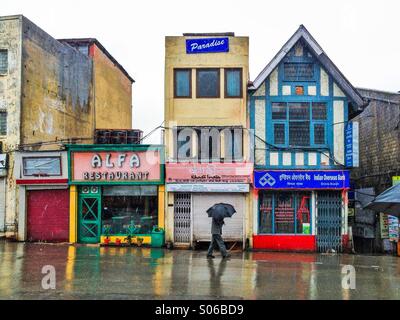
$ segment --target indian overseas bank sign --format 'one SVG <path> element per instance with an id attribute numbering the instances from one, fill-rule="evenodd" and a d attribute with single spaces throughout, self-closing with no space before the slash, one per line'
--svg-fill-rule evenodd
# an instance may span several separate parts
<path id="1" fill-rule="evenodd" d="M 349 171 L 344 170 L 336 171 L 302 171 L 272 170 L 267 171 L 254 171 L 254 185 L 256 189 L 348 189 L 350 186 L 350 180 Z"/>
<path id="2" fill-rule="evenodd" d="M 229 52 L 229 37 L 224 37 L 222 38 L 209 38 L 187 39 L 186 42 L 186 53 L 189 54 L 210 53 L 225 52 Z"/>

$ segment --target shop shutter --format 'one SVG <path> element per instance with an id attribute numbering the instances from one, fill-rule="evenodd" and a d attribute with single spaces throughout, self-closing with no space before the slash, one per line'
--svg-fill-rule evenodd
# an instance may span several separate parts
<path id="1" fill-rule="evenodd" d="M 28 191 L 27 202 L 27 225 L 28 241 L 37 241 L 60 242 L 68 241 L 69 221 L 69 193 L 67 188 L 62 190 L 36 190 Z"/>
<path id="2" fill-rule="evenodd" d="M 242 194 L 197 194 L 193 194 L 193 241 L 210 241 L 211 235 L 211 218 L 209 218 L 206 212 L 210 207 L 217 203 L 227 203 L 233 205 L 237 211 L 232 218 L 225 218 L 225 224 L 222 231 L 222 236 L 225 241 L 243 241 L 243 229 L 245 206 L 245 196 Z"/>
<path id="3" fill-rule="evenodd" d="M 5 208 L 6 190 L 6 180 L 5 178 L 1 178 L 0 181 L 0 232 L 4 232 L 5 230 Z"/>

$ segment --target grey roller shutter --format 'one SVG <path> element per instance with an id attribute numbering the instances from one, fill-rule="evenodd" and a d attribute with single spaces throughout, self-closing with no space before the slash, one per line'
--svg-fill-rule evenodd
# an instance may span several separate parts
<path id="1" fill-rule="evenodd" d="M 223 202 L 224 203 L 228 203 L 234 206 L 237 212 L 230 218 L 225 218 L 225 224 L 222 231 L 222 236 L 225 241 L 243 241 L 243 225 L 245 206 L 245 196 L 242 194 L 199 194 L 192 194 L 193 200 L 193 241 L 209 241 L 211 237 L 211 218 L 209 218 L 206 212 L 208 208 L 217 203 Z"/>

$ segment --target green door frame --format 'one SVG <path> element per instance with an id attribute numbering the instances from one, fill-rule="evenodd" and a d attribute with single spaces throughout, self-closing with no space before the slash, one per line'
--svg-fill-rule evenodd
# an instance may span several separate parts
<path id="1" fill-rule="evenodd" d="M 78 210 L 79 214 L 78 237 L 78 243 L 97 243 L 100 241 L 101 227 L 101 193 L 95 194 L 83 194 L 79 191 L 79 199 Z M 82 211 L 84 204 L 88 209 L 90 214 L 95 218 L 97 213 L 97 219 L 91 220 L 84 220 L 84 217 L 82 215 Z M 90 228 L 92 225 L 96 231 L 96 225 L 97 227 L 97 234 L 91 237 L 82 235 L 82 228 L 86 228 L 87 231 L 94 233 L 92 229 Z M 85 200 L 88 199 L 93 199 L 97 200 L 90 206 Z M 97 205 L 97 210 L 93 207 Z"/>

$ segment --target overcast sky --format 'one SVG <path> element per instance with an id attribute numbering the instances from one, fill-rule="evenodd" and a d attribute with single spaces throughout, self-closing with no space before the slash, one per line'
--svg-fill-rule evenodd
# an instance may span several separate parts
<path id="1" fill-rule="evenodd" d="M 55 38 L 90 37 L 97 38 L 124 67 L 136 81 L 133 87 L 133 127 L 142 129 L 146 133 L 163 122 L 164 72 L 164 35 L 180 35 L 184 32 L 218 32 L 233 31 L 237 35 L 250 37 L 250 77 L 252 81 L 300 25 L 304 24 L 328 55 L 354 86 L 372 88 L 395 92 L 400 91 L 400 0 L 345 0 L 339 1 L 307 0 L 264 1 L 210 0 L 193 1 L 187 0 L 143 1 L 127 0 L 70 0 L 66 1 L 44 0 L 2 0 L 0 15 L 23 14 Z M 158 144 L 160 136 L 158 132 L 145 142 Z"/>

